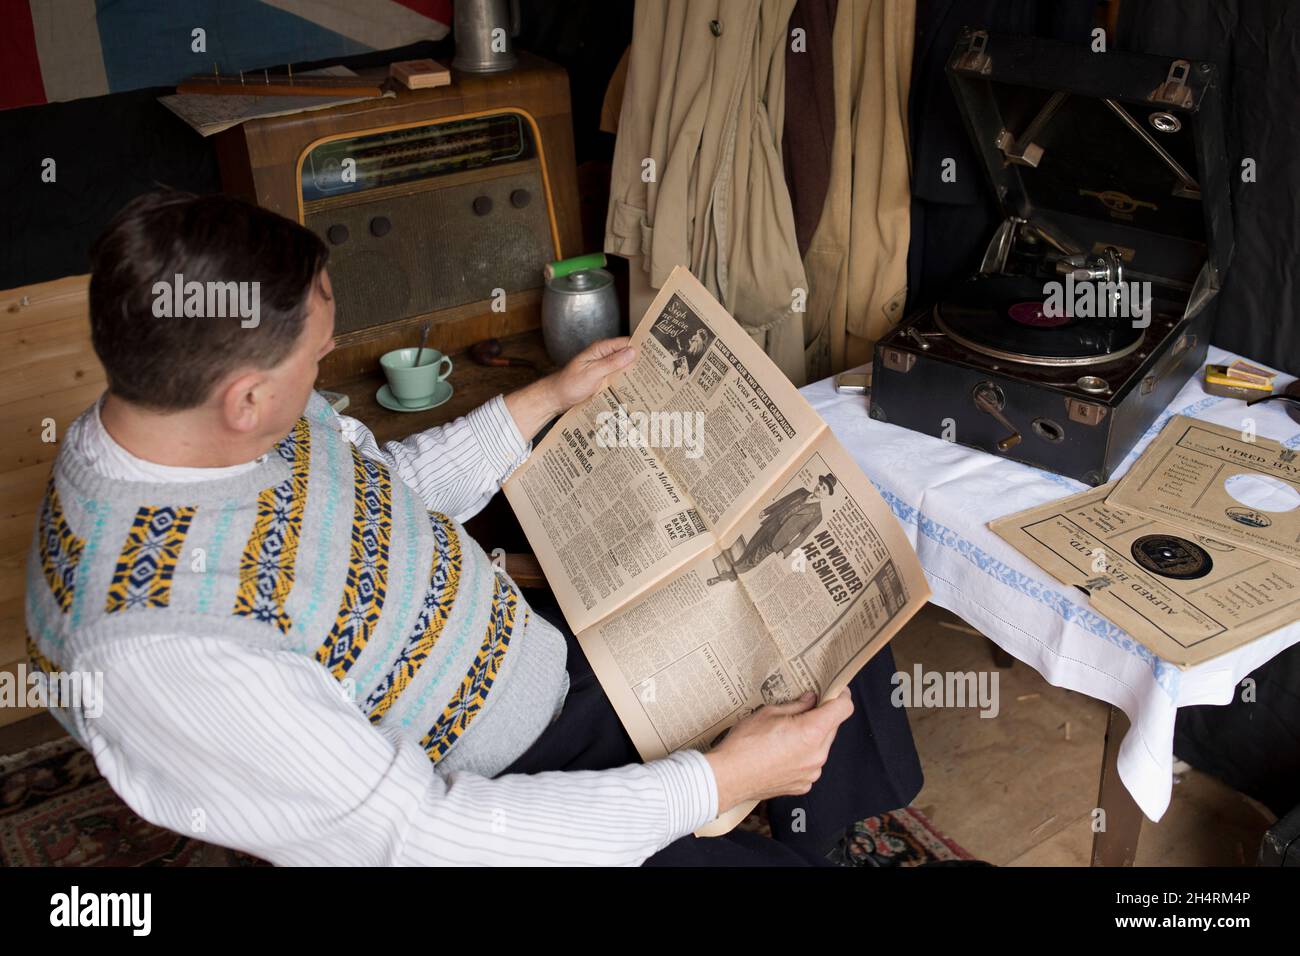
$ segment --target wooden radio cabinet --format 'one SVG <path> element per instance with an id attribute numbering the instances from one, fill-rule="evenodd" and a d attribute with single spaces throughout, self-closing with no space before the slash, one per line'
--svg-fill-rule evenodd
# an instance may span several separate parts
<path id="1" fill-rule="evenodd" d="M 253 120 L 218 135 L 216 148 L 224 189 L 309 226 L 330 246 L 329 270 L 336 300 L 337 349 L 322 362 L 319 383 L 326 386 L 376 369 L 380 354 L 415 341 L 424 320 L 434 323 L 428 344 L 445 352 L 458 351 L 483 338 L 504 336 L 539 327 L 544 263 L 582 252 L 578 196 L 567 73 L 536 57 L 521 53 L 518 69 L 495 74 L 454 73 L 451 85 L 423 90 L 397 89 L 396 95 L 304 113 Z"/>

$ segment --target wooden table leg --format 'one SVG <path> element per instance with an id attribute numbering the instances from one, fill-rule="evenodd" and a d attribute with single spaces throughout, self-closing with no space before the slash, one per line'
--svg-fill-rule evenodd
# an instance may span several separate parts
<path id="1" fill-rule="evenodd" d="M 1143 814 L 1120 779 L 1117 769 L 1117 760 L 1121 742 L 1129 727 L 1128 719 L 1122 710 L 1112 705 L 1109 709 L 1097 804 L 1104 812 L 1105 829 L 1094 833 L 1091 866 L 1132 866 L 1135 860 L 1143 818 Z"/>

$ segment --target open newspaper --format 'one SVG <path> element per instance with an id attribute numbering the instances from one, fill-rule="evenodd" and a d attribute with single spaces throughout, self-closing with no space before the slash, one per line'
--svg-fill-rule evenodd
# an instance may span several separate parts
<path id="1" fill-rule="evenodd" d="M 632 337 L 639 356 L 590 400 L 564 414 L 504 488 L 567 619 L 642 759 L 651 760 L 682 748 L 707 749 L 730 727 L 763 704 L 785 702 L 813 689 L 822 701 L 833 697 L 926 601 L 929 591 L 914 552 L 888 507 L 818 415 L 749 336 L 685 268 L 676 268 Z M 699 833 L 725 833 L 753 808 L 751 804 L 731 809 Z"/>

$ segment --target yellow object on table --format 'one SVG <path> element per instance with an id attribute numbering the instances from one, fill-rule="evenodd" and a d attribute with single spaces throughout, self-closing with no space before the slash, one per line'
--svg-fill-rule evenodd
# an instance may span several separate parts
<path id="1" fill-rule="evenodd" d="M 1260 384 L 1249 379 L 1230 376 L 1228 367 L 1223 365 L 1207 364 L 1204 370 L 1202 386 L 1205 392 L 1218 396 L 1246 400 L 1253 400 L 1272 393 L 1271 381 L 1266 384 Z"/>

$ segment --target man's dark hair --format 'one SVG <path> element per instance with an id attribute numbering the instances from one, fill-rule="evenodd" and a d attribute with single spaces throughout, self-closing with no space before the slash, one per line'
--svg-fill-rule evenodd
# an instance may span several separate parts
<path id="1" fill-rule="evenodd" d="M 138 196 L 121 210 L 92 248 L 89 299 L 93 346 L 106 371 L 110 393 L 125 400 L 159 410 L 181 410 L 202 404 L 220 378 L 241 366 L 273 368 L 290 354 L 303 329 L 311 287 L 319 283 L 329 250 L 313 232 L 275 213 L 224 195 L 196 196 L 171 189 Z M 205 309 L 203 316 L 176 314 L 174 297 L 160 303 L 155 284 L 175 285 L 177 275 L 184 284 L 198 282 L 203 289 L 234 289 L 229 283 L 257 283 L 258 324 L 243 321 L 237 312 Z M 243 287 L 250 297 L 252 285 Z"/>

